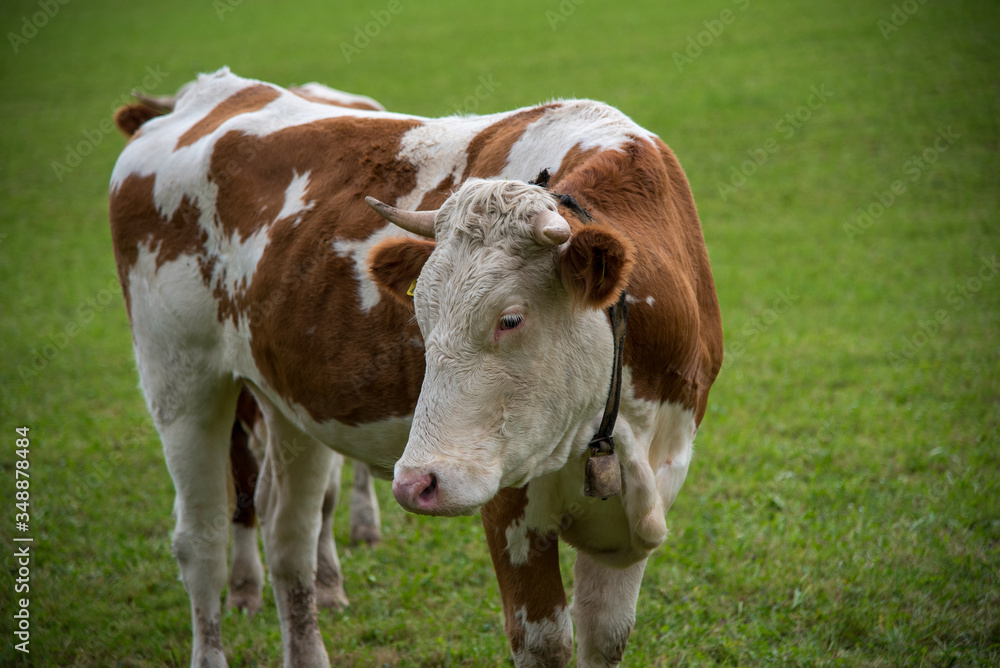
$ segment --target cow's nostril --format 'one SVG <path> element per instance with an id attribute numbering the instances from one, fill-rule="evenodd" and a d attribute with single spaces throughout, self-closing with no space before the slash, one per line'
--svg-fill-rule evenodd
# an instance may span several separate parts
<path id="1" fill-rule="evenodd" d="M 432 473 L 429 476 L 429 483 L 420 494 L 420 498 L 424 500 L 428 500 L 433 497 L 436 491 L 438 484 L 436 476 Z"/>

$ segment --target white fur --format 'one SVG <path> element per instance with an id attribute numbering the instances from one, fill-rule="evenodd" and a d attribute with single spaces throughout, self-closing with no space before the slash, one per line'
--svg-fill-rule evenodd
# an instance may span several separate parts
<path id="1" fill-rule="evenodd" d="M 535 177 L 543 167 L 555 174 L 569 149 L 576 147 L 585 150 L 595 148 L 619 150 L 637 137 L 649 138 L 653 135 L 636 124 L 619 111 L 601 103 L 590 100 L 565 100 L 529 126 L 512 148 L 505 168 L 502 174 L 505 178 L 526 180 Z"/>
<path id="2" fill-rule="evenodd" d="M 562 648 L 564 654 L 568 657 L 572 651 L 573 630 L 571 616 L 566 608 L 558 609 L 552 617 L 533 622 L 527 621 L 527 611 L 523 607 L 514 613 L 517 621 L 525 629 L 524 642 L 520 652 L 514 654 L 514 663 L 519 668 L 540 667 L 552 665 L 548 660 L 552 658 L 553 648 Z"/>
<path id="3" fill-rule="evenodd" d="M 408 444 L 394 471 L 397 481 L 430 472 L 438 478 L 442 513 L 470 513 L 494 496 L 500 486 L 523 485 L 531 479 L 563 468 L 572 453 L 581 451 L 590 435 L 584 429 L 604 406 L 610 379 L 612 345 L 610 329 L 603 311 L 575 308 L 556 275 L 557 248 L 540 245 L 534 236 L 533 219 L 537 212 L 555 207 L 551 198 L 543 189 L 506 182 L 469 179 L 445 205 L 438 216 L 438 246 L 421 273 L 415 294 L 416 318 L 424 337 L 426 372 Z M 512 307 L 525 311 L 522 327 L 497 345 L 492 341 L 499 315 Z M 476 457 L 464 456 L 473 447 Z M 475 212 L 490 210 L 489 217 Z"/>
<path id="4" fill-rule="evenodd" d="M 510 563 L 514 566 L 522 566 L 528 563 L 530 552 L 532 547 L 529 536 L 527 523 L 520 520 L 516 520 L 509 525 L 505 531 L 505 536 L 507 543 L 507 553 Z"/>
<path id="5" fill-rule="evenodd" d="M 308 189 L 310 173 L 307 171 L 303 174 L 293 171 L 293 177 L 286 190 L 284 202 L 282 208 L 277 215 L 275 219 L 279 220 L 300 214 L 311 208 L 312 203 L 304 201 Z"/>
<path id="6" fill-rule="evenodd" d="M 670 509 L 685 479 L 693 454 L 693 445 L 696 429 L 693 410 L 674 404 L 667 403 L 657 410 L 653 439 L 649 460 L 656 474 L 656 483 L 662 503 L 664 513 Z"/>
<path id="7" fill-rule="evenodd" d="M 257 397 L 267 424 L 268 438 L 267 451 L 258 484 L 255 500 L 260 519 L 267 561 L 281 622 L 284 645 L 284 662 L 286 666 L 328 666 L 329 662 L 314 614 L 316 599 L 317 546 L 320 533 L 323 493 L 329 484 L 331 468 L 338 462 L 333 451 L 296 428 L 273 406 Z M 292 629 L 292 619 L 300 621 L 303 625 Z"/>
<path id="8" fill-rule="evenodd" d="M 261 608 L 264 573 L 257 542 L 257 528 L 234 523 L 232 527 L 232 550 L 227 602 L 228 607 L 244 610 L 252 615 Z"/>
<path id="9" fill-rule="evenodd" d="M 297 90 L 312 96 L 328 100 L 339 105 L 357 104 L 358 103 L 368 104 L 374 107 L 378 110 L 385 111 L 385 107 L 372 98 L 367 96 L 354 94 L 343 91 L 315 82 L 311 82 L 306 84 L 296 87 Z"/>
<path id="10" fill-rule="evenodd" d="M 415 210 L 425 194 L 451 175 L 453 183 L 458 183 L 467 165 L 467 147 L 477 133 L 509 114 L 498 114 L 493 116 L 459 118 L 433 119 L 410 130 L 403 136 L 397 158 L 417 166 L 416 184 L 412 191 L 399 197 L 394 205 L 399 209 Z"/>
<path id="11" fill-rule="evenodd" d="M 404 231 L 393 225 L 387 225 L 372 233 L 368 238 L 359 240 L 339 240 L 333 243 L 334 250 L 341 256 L 350 257 L 354 266 L 354 276 L 358 286 L 358 293 L 361 309 L 367 313 L 380 302 L 382 295 L 368 273 L 368 257 L 371 250 L 379 243 L 390 238 L 407 236 L 412 237 L 417 236 Z"/>
<path id="12" fill-rule="evenodd" d="M 575 588 L 572 606 L 572 613 L 577 632 L 577 666 L 581 668 L 611 668 L 619 665 L 624 648 L 635 621 L 635 609 L 646 561 L 642 560 L 624 569 L 609 568 L 593 560 L 588 554 L 580 552 L 574 565 Z"/>

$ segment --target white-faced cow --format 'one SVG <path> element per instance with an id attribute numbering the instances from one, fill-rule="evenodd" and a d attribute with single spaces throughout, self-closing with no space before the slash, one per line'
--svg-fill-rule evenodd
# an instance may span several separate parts
<path id="1" fill-rule="evenodd" d="M 377 474 L 393 477 L 394 496 L 405 509 L 435 515 L 481 513 L 504 604 L 507 637 L 517 666 L 564 665 L 571 659 L 575 621 L 578 666 L 617 665 L 627 644 L 646 558 L 666 537 L 665 515 L 686 477 L 694 437 L 723 356 L 720 315 L 702 234 L 687 179 L 667 145 L 613 108 L 588 100 L 567 100 L 490 116 L 433 118 L 335 107 L 224 71 L 202 77 L 184 93 L 171 114 L 144 122 L 119 159 L 111 183 L 111 228 L 143 387 L 177 491 L 174 548 L 192 604 L 195 665 L 224 665 L 219 602 L 225 582 L 226 534 L 210 530 L 226 498 L 227 444 L 239 387 L 250 386 L 267 423 L 268 443 L 257 499 L 288 665 L 328 665 L 315 614 L 316 541 L 331 449 L 370 463 Z M 614 436 L 623 492 L 606 500 L 584 495 L 593 439 L 617 406 Z M 578 549 L 572 609 L 560 579 L 556 536 Z M 616 383 L 616 320 L 606 307 L 629 303 L 622 383 Z"/>

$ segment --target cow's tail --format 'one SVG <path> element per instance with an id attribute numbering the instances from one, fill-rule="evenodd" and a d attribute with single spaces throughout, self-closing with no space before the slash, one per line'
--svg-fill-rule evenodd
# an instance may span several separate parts
<path id="1" fill-rule="evenodd" d="M 128 137 L 134 136 L 141 126 L 151 119 L 172 112 L 176 103 L 176 97 L 155 97 L 147 96 L 137 91 L 132 92 L 137 101 L 125 105 L 116 110 L 114 117 L 115 124 L 124 135 Z"/>

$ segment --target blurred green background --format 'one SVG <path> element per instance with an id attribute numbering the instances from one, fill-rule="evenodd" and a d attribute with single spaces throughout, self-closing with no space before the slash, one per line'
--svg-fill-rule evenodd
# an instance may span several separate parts
<path id="1" fill-rule="evenodd" d="M 107 121 L 131 89 L 169 95 L 195 75 L 227 64 L 238 74 L 286 85 L 314 81 L 374 97 L 391 110 L 434 116 L 461 112 L 490 113 L 562 97 L 592 97 L 615 105 L 670 144 L 687 170 L 699 207 L 723 313 L 727 360 L 712 395 L 687 483 L 668 517 L 672 537 L 650 560 L 624 665 L 997 665 L 1000 661 L 1000 506 L 998 498 L 1000 391 L 1000 5 L 986 0 L 819 3 L 789 0 L 441 2 L 81 2 L 6 0 L 0 7 L 0 156 L 0 529 L 5 557 L 0 596 L 3 665 L 182 666 L 190 660 L 189 607 L 170 548 L 172 487 L 140 393 L 107 225 L 107 183 L 124 140 Z M 320 619 L 327 647 L 337 665 L 509 665 L 496 586 L 478 518 L 428 519 L 405 514 L 381 485 L 385 542 L 375 549 L 341 548 L 350 608 Z M 15 427 L 31 429 L 31 655 L 13 650 L 14 562 Z M 233 666 L 280 665 L 282 644 L 269 591 L 265 609 L 253 619 L 230 613 L 222 622 L 227 654 Z M 564 579 L 572 589 L 572 552 L 563 549 Z M 346 508 L 340 509 L 338 535 L 346 536 Z"/>

